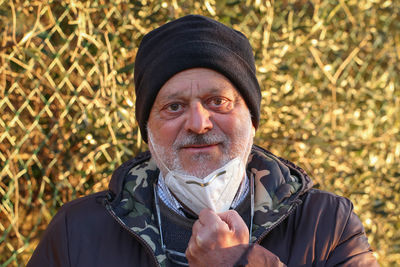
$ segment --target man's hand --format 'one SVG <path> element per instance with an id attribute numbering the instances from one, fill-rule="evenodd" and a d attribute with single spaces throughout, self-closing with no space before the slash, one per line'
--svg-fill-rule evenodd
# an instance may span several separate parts
<path id="1" fill-rule="evenodd" d="M 205 209 L 200 212 L 198 220 L 194 223 L 191 236 L 186 253 L 190 266 L 232 266 L 240 257 L 247 248 L 249 240 L 249 232 L 245 223 L 237 212 L 233 210 L 231 210 L 218 214 L 209 209 Z"/>

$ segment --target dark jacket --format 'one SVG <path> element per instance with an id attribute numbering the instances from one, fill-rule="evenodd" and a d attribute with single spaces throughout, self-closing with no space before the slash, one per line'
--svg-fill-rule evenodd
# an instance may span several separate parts
<path id="1" fill-rule="evenodd" d="M 255 176 L 255 208 L 252 241 L 259 244 L 279 257 L 280 261 L 289 266 L 378 266 L 369 246 L 362 224 L 353 211 L 352 203 L 345 198 L 312 188 L 312 182 L 303 170 L 286 160 L 277 157 L 259 147 L 254 147 L 250 156 L 247 168 L 248 174 Z M 157 180 L 159 172 L 149 153 L 145 152 L 120 166 L 113 174 L 108 191 L 101 192 L 69 202 L 62 207 L 50 223 L 27 266 L 168 266 L 168 261 L 162 251 L 154 210 L 154 201 L 153 186 Z"/>

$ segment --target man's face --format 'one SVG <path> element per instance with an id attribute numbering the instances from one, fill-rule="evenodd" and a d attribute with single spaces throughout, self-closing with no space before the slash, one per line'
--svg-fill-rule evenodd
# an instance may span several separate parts
<path id="1" fill-rule="evenodd" d="M 250 113 L 244 101 L 233 85 L 227 78 L 215 71 L 203 68 L 196 68 L 183 71 L 175 75 L 166 82 L 160 90 L 151 110 L 148 122 L 149 146 L 151 152 L 163 174 L 166 175 L 166 168 L 203 178 L 213 171 L 219 168 L 232 159 L 239 156 L 246 163 L 251 147 L 255 131 L 251 121 Z"/>

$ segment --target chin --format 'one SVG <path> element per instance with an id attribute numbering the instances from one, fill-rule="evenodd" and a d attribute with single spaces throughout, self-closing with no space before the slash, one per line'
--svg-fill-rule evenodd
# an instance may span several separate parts
<path id="1" fill-rule="evenodd" d="M 203 178 L 210 174 L 212 172 L 221 167 L 221 164 L 215 163 L 218 161 L 207 162 L 196 160 L 198 161 L 193 161 L 187 162 L 184 164 L 183 171 L 187 174 L 195 176 L 199 178 Z"/>

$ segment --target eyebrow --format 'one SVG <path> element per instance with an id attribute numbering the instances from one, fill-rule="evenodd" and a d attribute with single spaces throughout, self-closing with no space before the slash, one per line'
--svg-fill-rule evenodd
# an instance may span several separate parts
<path id="1" fill-rule="evenodd" d="M 177 98 L 182 94 L 178 92 L 174 93 L 172 93 L 171 95 L 171 93 L 166 96 L 167 99 L 172 99 L 170 100 Z"/>
<path id="2" fill-rule="evenodd" d="M 208 89 L 205 93 L 206 94 L 217 94 L 225 91 L 226 89 L 226 87 L 224 86 L 220 88 L 213 87 L 215 88 Z M 168 94 L 167 96 L 166 94 L 166 99 L 170 99 L 170 100 L 183 97 L 182 96 L 182 94 L 179 90 L 178 92 Z M 236 89 L 234 88 L 235 89 L 233 95 L 234 93 L 234 96 L 238 95 L 238 93 Z"/>

